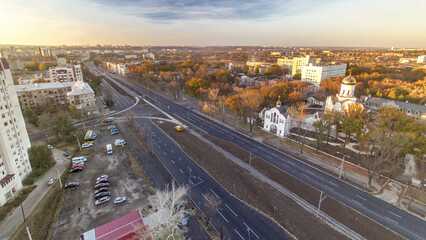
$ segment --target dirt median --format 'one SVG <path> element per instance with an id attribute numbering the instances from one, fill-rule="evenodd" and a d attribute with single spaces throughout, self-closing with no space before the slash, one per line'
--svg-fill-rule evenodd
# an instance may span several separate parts
<path id="1" fill-rule="evenodd" d="M 241 167 L 229 160 L 222 154 L 187 131 L 181 132 L 174 131 L 174 125 L 168 122 L 164 122 L 158 125 L 168 134 L 182 146 L 182 150 L 190 156 L 195 161 L 211 176 L 230 192 L 247 204 L 258 210 L 266 216 L 273 216 L 274 210 L 276 206 L 275 221 L 288 231 L 299 239 L 312 239 L 313 235 L 317 239 L 346 239 L 346 237 L 324 223 L 320 219 L 309 213 L 292 200 L 268 184 L 262 181 Z M 233 187 L 234 183 L 236 187 L 235 193 Z"/>

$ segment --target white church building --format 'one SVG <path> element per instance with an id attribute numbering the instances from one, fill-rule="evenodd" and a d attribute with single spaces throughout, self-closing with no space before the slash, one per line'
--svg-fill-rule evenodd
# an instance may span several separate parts
<path id="1" fill-rule="evenodd" d="M 263 125 L 263 130 L 270 132 L 279 136 L 283 137 L 289 134 L 290 132 L 291 122 L 291 118 L 290 114 L 286 112 L 286 111 L 282 105 L 280 100 L 279 99 L 276 103 L 276 107 L 272 108 L 265 108 L 260 112 L 259 117 L 264 120 L 263 121 L 264 127 Z"/>
<path id="2" fill-rule="evenodd" d="M 357 103 L 357 99 L 354 94 L 355 92 L 356 81 L 350 74 L 349 76 L 343 79 L 341 84 L 340 93 L 336 94 L 336 96 L 328 96 L 326 101 L 325 108 L 326 109 L 332 110 L 333 109 L 341 112 L 351 104 Z"/>

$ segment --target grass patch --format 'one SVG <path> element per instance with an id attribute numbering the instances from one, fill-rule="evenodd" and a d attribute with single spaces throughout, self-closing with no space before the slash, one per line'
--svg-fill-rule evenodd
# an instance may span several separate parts
<path id="1" fill-rule="evenodd" d="M 424 190 L 418 189 L 411 187 L 410 186 L 405 195 L 406 198 L 412 198 L 417 200 L 423 203 L 424 204 L 426 204 L 426 192 Z"/>
<path id="2" fill-rule="evenodd" d="M 29 194 L 31 192 L 36 188 L 36 185 L 32 185 L 34 186 L 25 187 L 20 191 L 19 196 L 18 196 L 13 200 L 12 201 L 7 203 L 3 206 L 0 209 L 0 222 L 7 217 L 8 214 L 12 212 L 15 208 L 20 206 L 20 205 L 26 198 Z"/>

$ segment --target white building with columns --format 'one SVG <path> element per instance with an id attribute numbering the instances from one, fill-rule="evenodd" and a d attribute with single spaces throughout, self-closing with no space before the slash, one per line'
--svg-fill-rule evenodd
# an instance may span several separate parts
<path id="1" fill-rule="evenodd" d="M 334 96 L 328 96 L 326 101 L 326 105 L 325 108 L 331 110 L 333 109 L 339 111 L 343 112 L 344 107 L 346 109 L 348 105 L 353 104 L 357 102 L 357 99 L 354 94 L 355 92 L 356 81 L 350 74 L 349 76 L 343 79 L 341 85 L 340 92 Z"/>
<path id="2" fill-rule="evenodd" d="M 29 175 L 32 169 L 27 151 L 31 146 L 18 98 L 16 92 L 9 65 L 5 58 L 0 58 L 0 130 L 0 207 L 8 201 L 14 198 L 20 189 L 22 189 L 22 180 Z"/>
<path id="3" fill-rule="evenodd" d="M 259 117 L 264 120 L 263 121 L 264 125 L 263 130 L 274 134 L 283 137 L 289 134 L 290 133 L 291 123 L 291 118 L 290 114 L 286 112 L 286 111 L 282 105 L 280 99 L 276 102 L 276 107 L 272 108 L 266 108 L 261 111 L 259 115 Z"/>

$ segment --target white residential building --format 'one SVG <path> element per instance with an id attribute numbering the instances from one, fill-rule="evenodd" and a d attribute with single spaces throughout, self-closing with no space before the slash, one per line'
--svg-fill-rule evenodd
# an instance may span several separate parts
<path id="1" fill-rule="evenodd" d="M 123 76 L 125 76 L 127 74 L 128 70 L 126 64 L 121 63 L 117 63 L 107 62 L 105 63 L 107 68 L 110 72 L 111 72 L 119 74 Z"/>
<path id="2" fill-rule="evenodd" d="M 15 89 L 9 65 L 5 58 L 0 58 L 0 113 L 1 117 L 0 140 L 0 206 L 4 205 L 9 200 L 13 198 L 22 187 L 22 180 L 29 175 L 32 170 L 27 151 L 31 146 L 24 120 Z"/>
<path id="3" fill-rule="evenodd" d="M 418 56 L 417 63 L 425 63 L 426 61 L 426 55 L 421 55 L 423 56 Z"/>
<path id="4" fill-rule="evenodd" d="M 291 71 L 293 77 L 296 73 L 301 73 L 304 66 L 306 66 L 310 64 L 316 65 L 320 64 L 321 60 L 321 58 L 310 57 L 309 55 L 305 56 L 307 57 L 284 58 L 278 58 L 277 61 L 277 65 L 283 67 L 283 66 L 287 66 Z"/>
<path id="5" fill-rule="evenodd" d="M 280 100 L 279 98 L 276 104 L 276 107 L 272 108 L 266 108 L 261 111 L 259 115 L 259 118 L 263 119 L 263 123 L 264 125 L 263 130 L 267 131 L 279 136 L 283 137 L 289 134 L 290 133 L 291 123 L 291 118 L 290 114 L 286 112 L 286 111 L 282 105 Z"/>
<path id="6" fill-rule="evenodd" d="M 83 76 L 81 68 L 81 65 L 72 65 L 74 66 L 58 67 L 53 67 L 49 68 L 50 81 L 53 82 L 66 82 L 83 81 Z"/>
<path id="7" fill-rule="evenodd" d="M 304 66 L 302 70 L 302 73 L 301 80 L 304 81 L 308 82 L 317 86 L 319 86 L 322 80 L 331 77 L 345 76 L 346 70 L 347 65 L 345 64 L 332 65 L 320 66 L 314 66 L 313 64 L 309 64 L 309 66 Z"/>

